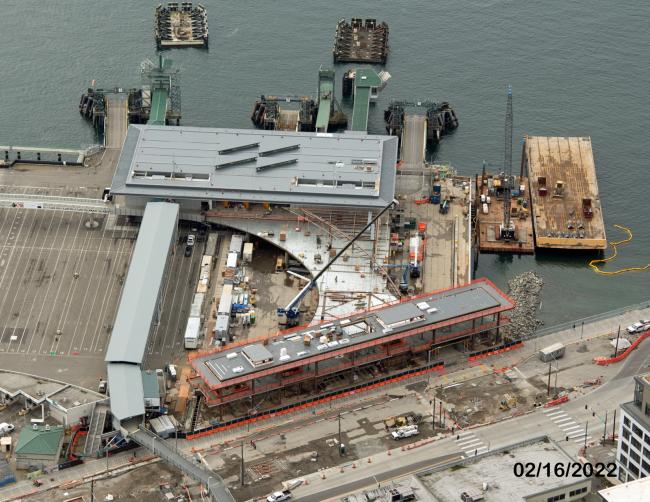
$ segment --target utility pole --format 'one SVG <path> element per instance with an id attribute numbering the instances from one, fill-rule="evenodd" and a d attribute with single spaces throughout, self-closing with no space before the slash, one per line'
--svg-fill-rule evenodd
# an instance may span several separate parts
<path id="1" fill-rule="evenodd" d="M 612 438 L 615 439 L 615 435 L 616 421 L 616 409 L 614 409 L 613 425 L 612 432 Z"/>
<path id="2" fill-rule="evenodd" d="M 556 360 L 556 368 L 554 382 L 554 397 L 556 397 L 558 395 L 557 390 L 557 380 L 559 369 L 559 361 Z"/>
<path id="3" fill-rule="evenodd" d="M 616 341 L 615 352 L 614 356 L 615 358 L 618 354 L 618 349 L 620 334 L 620 326 L 619 324 L 618 329 Z"/>
<path id="4" fill-rule="evenodd" d="M 547 387 L 547 396 L 550 396 L 550 390 L 551 372 L 551 363 L 549 362 L 548 380 Z"/>
<path id="5" fill-rule="evenodd" d="M 241 457 L 240 476 L 241 486 L 244 486 L 244 443 L 242 439 L 241 444 Z"/>
<path id="6" fill-rule="evenodd" d="M 342 442 L 341 421 L 341 414 L 339 411 L 338 416 L 338 445 L 339 455 L 341 458 L 342 454 Z"/>
<path id="7" fill-rule="evenodd" d="M 443 426 L 443 404 L 442 400 L 439 400 L 440 408 L 440 416 L 439 421 L 441 429 Z"/>
<path id="8" fill-rule="evenodd" d="M 606 439 L 607 421 L 608 416 L 608 412 L 606 411 L 604 426 L 603 437 L 603 444 L 605 443 Z"/>
<path id="9" fill-rule="evenodd" d="M 432 425 L 434 432 L 435 430 L 435 422 L 436 408 L 436 404 L 435 389 L 432 403 Z"/>
<path id="10" fill-rule="evenodd" d="M 585 432 L 584 445 L 585 451 L 587 446 L 587 441 L 588 425 L 588 419 L 585 425 Z"/>

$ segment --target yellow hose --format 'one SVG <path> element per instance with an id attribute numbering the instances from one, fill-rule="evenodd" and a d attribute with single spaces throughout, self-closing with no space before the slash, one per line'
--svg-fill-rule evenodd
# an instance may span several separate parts
<path id="1" fill-rule="evenodd" d="M 629 267 L 614 271 L 602 271 L 597 264 L 609 262 L 617 257 L 618 252 L 617 250 L 617 246 L 629 243 L 633 237 L 632 231 L 628 228 L 620 225 L 615 224 L 614 227 L 627 233 L 627 238 L 617 241 L 610 241 L 609 243 L 613 249 L 613 254 L 606 258 L 589 260 L 588 266 L 595 272 L 602 275 L 611 276 L 629 272 L 650 270 L 650 263 L 642 267 Z"/>

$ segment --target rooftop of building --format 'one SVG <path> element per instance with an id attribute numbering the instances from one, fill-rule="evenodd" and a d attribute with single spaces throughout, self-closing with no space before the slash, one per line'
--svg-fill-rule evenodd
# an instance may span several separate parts
<path id="1" fill-rule="evenodd" d="M 161 385 L 159 376 L 157 372 L 153 370 L 142 370 L 142 375 L 143 395 L 145 399 L 153 399 L 161 397 Z"/>
<path id="2" fill-rule="evenodd" d="M 3 370 L 0 370 L 0 391 L 13 397 L 20 394 L 24 396 L 35 403 L 39 403 L 45 401 L 46 397 L 54 394 L 66 388 L 66 384 L 30 375 Z"/>
<path id="3" fill-rule="evenodd" d="M 142 376 L 139 365 L 127 363 L 107 363 L 108 386 L 111 399 L 111 413 L 117 420 L 122 421 L 134 417 L 144 415 L 145 411 L 144 404 L 144 396 Z"/>
<path id="4" fill-rule="evenodd" d="M 351 351 L 353 347 L 363 343 L 380 344 L 382 338 L 424 327 L 441 327 L 512 308 L 513 304 L 500 290 L 489 281 L 483 279 L 461 287 L 422 295 L 394 304 L 301 329 L 270 339 L 266 345 L 252 344 L 243 348 L 237 347 L 194 359 L 192 363 L 209 385 L 218 386 L 225 382 L 229 384 L 238 383 L 234 380 L 272 367 L 281 371 L 306 364 L 314 358 L 321 358 L 326 354 L 331 358 Z M 308 345 L 304 343 L 305 335 L 312 338 Z M 327 341 L 320 337 L 329 337 Z"/>
<path id="5" fill-rule="evenodd" d="M 461 493 L 482 494 L 484 502 L 521 501 L 534 494 L 538 494 L 576 483 L 586 478 L 581 477 L 556 477 L 552 469 L 548 478 L 545 474 L 537 477 L 515 476 L 513 472 L 515 464 L 522 463 L 547 464 L 554 465 L 569 462 L 573 459 L 553 443 L 541 440 L 525 446 L 514 447 L 503 451 L 483 455 L 476 461 L 455 463 L 447 468 L 419 475 L 420 479 L 436 502 L 455 502 L 461 500 Z M 483 490 L 485 482 L 487 489 Z"/>
<path id="6" fill-rule="evenodd" d="M 395 188 L 395 166 L 397 159 L 397 138 L 388 136 L 224 129 L 191 127 L 169 127 L 145 125 L 130 125 L 110 190 L 116 194 L 155 197 L 257 202 L 262 203 L 382 208 L 393 200 Z"/>
<path id="7" fill-rule="evenodd" d="M 59 450 L 62 438 L 64 434 L 64 428 L 60 426 L 25 426 L 20 433 L 15 451 L 17 455 L 21 454 L 34 455 L 56 455 Z"/>
<path id="8" fill-rule="evenodd" d="M 640 407 L 633 401 L 621 404 L 621 408 L 630 415 L 640 424 L 644 426 L 646 430 L 650 431 L 650 416 L 644 414 Z"/>
<path id="9" fill-rule="evenodd" d="M 647 477 L 632 481 L 600 490 L 598 493 L 604 502 L 619 502 L 642 501 L 650 500 L 650 478 Z"/>
<path id="10" fill-rule="evenodd" d="M 69 385 L 57 392 L 48 396 L 48 400 L 65 409 L 73 408 L 81 405 L 104 400 L 107 399 L 105 395 L 86 389 Z"/>
<path id="11" fill-rule="evenodd" d="M 107 362 L 125 362 L 140 364 L 143 360 L 146 343 L 156 312 L 160 288 L 163 280 L 169 249 L 173 241 L 177 226 L 179 205 L 162 202 L 147 203 L 123 290 L 105 358 Z"/>

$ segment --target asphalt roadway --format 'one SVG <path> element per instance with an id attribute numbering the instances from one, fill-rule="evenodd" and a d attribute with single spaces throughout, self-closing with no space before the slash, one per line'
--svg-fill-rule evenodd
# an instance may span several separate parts
<path id="1" fill-rule="evenodd" d="M 479 454 L 546 434 L 575 458 L 584 444 L 583 423 L 588 425 L 588 443 L 596 441 L 602 435 L 606 411 L 610 420 L 606 428 L 611 432 L 613 411 L 622 403 L 631 401 L 634 387 L 633 376 L 650 370 L 650 344 L 646 342 L 628 357 L 615 377 L 590 393 L 551 409 L 539 409 L 531 413 L 494 424 L 460 432 L 460 439 L 454 436 L 407 451 L 393 450 L 390 455 L 384 454 L 372 457 L 372 464 L 361 458 L 354 469 L 349 465 L 343 465 L 343 472 L 337 467 L 307 476 L 309 483 L 301 485 L 293 491 L 297 501 L 305 502 L 335 500 L 347 493 L 410 474 L 465 456 L 472 455 L 471 449 L 478 450 Z M 575 436 L 562 427 L 573 422 L 578 423 L 577 436 L 566 441 L 566 435 Z M 568 418 L 557 421 L 551 414 Z"/>

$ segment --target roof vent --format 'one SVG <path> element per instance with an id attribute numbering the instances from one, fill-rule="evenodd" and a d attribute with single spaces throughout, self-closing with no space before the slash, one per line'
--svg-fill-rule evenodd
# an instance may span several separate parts
<path id="1" fill-rule="evenodd" d="M 45 431 L 50 431 L 51 428 L 50 425 L 45 425 Z"/>
<path id="2" fill-rule="evenodd" d="M 35 422 L 32 426 L 32 429 L 36 431 L 37 429 L 38 431 L 38 426 Z"/>

